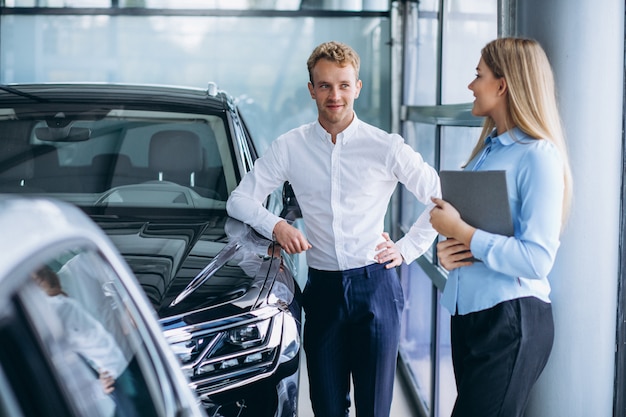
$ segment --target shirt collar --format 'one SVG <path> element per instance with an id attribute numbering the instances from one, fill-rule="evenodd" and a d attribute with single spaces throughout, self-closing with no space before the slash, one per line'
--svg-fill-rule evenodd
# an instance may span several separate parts
<path id="1" fill-rule="evenodd" d="M 346 144 L 354 135 L 357 130 L 360 121 L 354 111 L 354 116 L 352 122 L 348 125 L 349 126 L 337 135 L 337 142 L 341 142 L 342 144 Z M 330 142 L 332 136 L 323 128 L 318 119 L 316 122 L 315 129 L 321 139 L 325 140 Z"/>
<path id="2" fill-rule="evenodd" d="M 523 131 L 517 127 L 515 127 L 498 136 L 495 128 L 485 139 L 485 147 L 494 142 L 498 142 L 503 146 L 508 146 L 523 141 L 529 137 Z"/>

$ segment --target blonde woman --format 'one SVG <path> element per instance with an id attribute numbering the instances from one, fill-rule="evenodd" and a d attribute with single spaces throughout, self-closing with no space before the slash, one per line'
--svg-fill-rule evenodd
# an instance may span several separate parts
<path id="1" fill-rule="evenodd" d="M 455 207 L 440 199 L 432 198 L 436 206 L 431 212 L 431 224 L 446 239 L 436 245 L 440 264 L 450 272 L 441 302 L 452 313 L 451 326 L 452 357 L 458 393 L 452 417 L 511 417 L 522 416 L 532 387 L 543 370 L 552 349 L 554 332 L 548 275 L 553 266 L 560 241 L 560 235 L 571 197 L 571 177 L 565 143 L 557 106 L 552 70 L 543 48 L 535 40 L 518 38 L 502 38 L 490 42 L 482 49 L 475 79 L 468 86 L 475 96 L 472 113 L 485 118 L 483 131 L 465 169 L 470 170 L 506 170 L 509 203 L 514 224 L 514 236 L 491 234 L 463 221 Z M 468 261 L 469 254 L 478 261 Z"/>

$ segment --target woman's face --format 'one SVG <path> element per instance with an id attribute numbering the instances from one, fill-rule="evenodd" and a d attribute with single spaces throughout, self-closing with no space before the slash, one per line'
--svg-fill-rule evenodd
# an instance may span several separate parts
<path id="1" fill-rule="evenodd" d="M 467 86 L 472 91 L 475 98 L 472 110 L 473 115 L 479 117 L 484 117 L 488 116 L 493 118 L 497 111 L 500 110 L 505 103 L 504 98 L 505 98 L 506 84 L 503 78 L 496 78 L 491 69 L 487 66 L 482 58 L 481 58 L 476 69 L 476 78 Z"/>

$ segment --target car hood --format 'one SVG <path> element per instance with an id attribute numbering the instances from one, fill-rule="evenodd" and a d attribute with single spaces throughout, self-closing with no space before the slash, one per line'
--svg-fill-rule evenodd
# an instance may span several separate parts
<path id="1" fill-rule="evenodd" d="M 269 256 L 274 251 L 272 241 L 263 238 L 246 225 L 224 215 L 198 221 L 184 220 L 143 220 L 135 218 L 95 219 L 101 228 L 106 232 L 128 263 L 161 319 L 182 315 L 187 315 L 186 321 L 207 321 L 246 312 L 265 302 L 268 295 L 268 289 L 276 278 L 285 274 L 287 269 L 281 267 L 280 256 Z M 281 278 L 287 284 L 292 280 Z"/>

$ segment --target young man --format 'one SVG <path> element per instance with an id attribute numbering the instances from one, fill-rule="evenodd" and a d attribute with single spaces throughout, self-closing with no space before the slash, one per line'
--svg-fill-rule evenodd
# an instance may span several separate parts
<path id="1" fill-rule="evenodd" d="M 306 251 L 309 274 L 303 297 L 305 314 L 304 347 L 306 355 L 313 411 L 317 417 L 344 417 L 348 415 L 350 374 L 353 379 L 358 416 L 388 417 L 390 411 L 400 331 L 400 320 L 404 303 L 402 291 L 395 268 L 404 261 L 411 262 L 428 249 L 436 235 L 429 222 L 428 214 L 432 196 L 441 195 L 438 175 L 399 135 L 387 133 L 358 119 L 353 109 L 354 100 L 359 96 L 362 84 L 359 78 L 360 58 L 353 49 L 343 43 L 327 42 L 316 47 L 307 61 L 310 81 L 307 87 L 318 108 L 318 120 L 292 130 L 278 138 L 230 196 L 226 207 L 230 215 L 250 225 L 266 237 L 273 237 L 288 254 Z M 390 198 L 398 182 L 403 183 L 427 208 L 405 236 L 394 244 L 384 232 L 384 218 Z M 262 207 L 266 197 L 285 181 L 291 182 L 302 212 L 306 235 Z"/>

